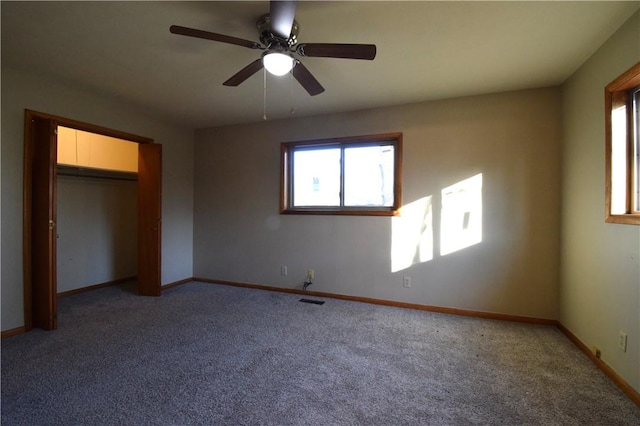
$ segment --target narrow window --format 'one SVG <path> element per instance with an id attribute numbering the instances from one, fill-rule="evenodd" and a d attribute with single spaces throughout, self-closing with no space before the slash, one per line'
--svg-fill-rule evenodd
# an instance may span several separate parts
<path id="1" fill-rule="evenodd" d="M 606 196 L 605 200 L 606 212 L 605 221 L 613 223 L 640 224 L 640 62 L 605 87 L 606 129 Z"/>
<path id="2" fill-rule="evenodd" d="M 401 181 L 402 133 L 283 143 L 281 147 L 282 157 L 281 213 L 312 214 L 379 215 L 396 215 L 401 203 Z"/>

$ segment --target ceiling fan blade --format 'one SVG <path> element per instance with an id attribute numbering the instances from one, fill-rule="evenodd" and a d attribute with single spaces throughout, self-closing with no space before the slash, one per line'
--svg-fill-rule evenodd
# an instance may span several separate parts
<path id="1" fill-rule="evenodd" d="M 290 37 L 295 15 L 296 1 L 270 1 L 270 10 L 271 30 L 274 35 L 286 39 Z"/>
<path id="2" fill-rule="evenodd" d="M 223 85 L 228 86 L 237 86 L 242 83 L 247 79 L 257 72 L 263 68 L 262 58 L 259 58 L 248 65 L 223 83 Z"/>
<path id="3" fill-rule="evenodd" d="M 216 33 L 184 27 L 176 25 L 172 25 L 170 28 L 170 33 L 176 34 L 215 41 L 232 44 L 254 49 L 260 49 L 261 47 L 259 43 L 243 39 Z"/>
<path id="4" fill-rule="evenodd" d="M 312 97 L 321 93 L 325 90 L 322 86 L 309 71 L 301 62 L 297 61 L 297 62 L 292 71 L 294 77 Z"/>
<path id="5" fill-rule="evenodd" d="M 376 55 L 376 46 L 372 44 L 347 44 L 325 43 L 308 43 L 298 45 L 296 51 L 300 56 L 315 57 L 324 57 L 339 58 L 354 59 L 373 60 Z"/>

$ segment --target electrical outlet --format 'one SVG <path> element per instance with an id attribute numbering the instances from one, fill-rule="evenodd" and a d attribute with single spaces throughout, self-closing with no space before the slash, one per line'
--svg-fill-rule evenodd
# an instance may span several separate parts
<path id="1" fill-rule="evenodd" d="M 286 276 L 288 275 L 288 271 L 287 266 L 281 266 L 281 274 L 282 276 Z"/>
<path id="2" fill-rule="evenodd" d="M 621 331 L 619 333 L 619 339 L 618 346 L 621 351 L 626 352 L 627 348 L 627 335 L 625 332 Z"/>
<path id="3" fill-rule="evenodd" d="M 307 277 L 311 280 L 313 280 L 315 277 L 315 273 L 314 269 L 308 269 Z"/>
<path id="4" fill-rule="evenodd" d="M 403 287 L 408 288 L 412 287 L 411 286 L 411 277 L 409 277 L 405 276 L 404 278 L 403 276 Z"/>

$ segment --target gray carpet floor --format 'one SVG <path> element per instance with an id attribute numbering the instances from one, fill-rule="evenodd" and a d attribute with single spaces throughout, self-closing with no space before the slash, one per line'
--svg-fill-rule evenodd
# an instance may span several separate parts
<path id="1" fill-rule="evenodd" d="M 54 332 L 35 331 L 2 340 L 2 425 L 492 425 L 640 425 L 640 409 L 554 327 L 479 319 L 330 299 L 322 306 L 298 302 L 301 296 L 194 282 L 165 291 L 160 298 L 135 297 L 130 286 L 111 287 L 59 299 L 59 330 Z"/>

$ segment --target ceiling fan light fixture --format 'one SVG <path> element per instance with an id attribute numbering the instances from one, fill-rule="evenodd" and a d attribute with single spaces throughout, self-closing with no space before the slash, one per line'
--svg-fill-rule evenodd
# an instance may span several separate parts
<path id="1" fill-rule="evenodd" d="M 263 64 L 267 71 L 276 76 L 281 76 L 289 73 L 295 64 L 293 57 L 287 54 L 282 53 L 278 52 L 266 52 L 263 56 L 262 60 Z"/>

